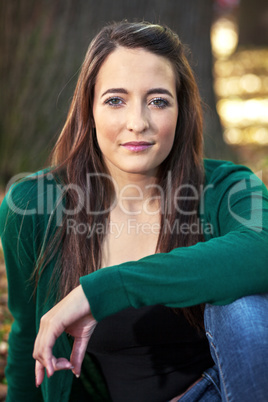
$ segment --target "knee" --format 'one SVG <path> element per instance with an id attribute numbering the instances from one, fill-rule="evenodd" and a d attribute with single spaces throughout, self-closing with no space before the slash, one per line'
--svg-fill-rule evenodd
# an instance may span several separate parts
<path id="1" fill-rule="evenodd" d="M 217 340 L 217 343 L 221 342 L 234 345 L 241 350 L 241 348 L 245 350 L 250 349 L 252 353 L 264 353 L 267 357 L 268 351 L 268 295 L 260 295 L 248 296 L 237 300 L 229 305 L 217 306 L 207 305 L 205 309 L 205 326 L 208 338 L 212 338 Z"/>
<path id="2" fill-rule="evenodd" d="M 266 374 L 268 371 L 268 295 L 256 295 L 242 298 L 228 305 L 222 306 L 217 306 L 207 305 L 204 314 L 206 332 L 210 347 L 211 354 L 214 360 L 220 374 L 221 388 L 222 392 L 229 395 L 235 395 L 236 400 L 250 401 L 253 400 L 265 400 L 268 392 L 268 383 Z"/>

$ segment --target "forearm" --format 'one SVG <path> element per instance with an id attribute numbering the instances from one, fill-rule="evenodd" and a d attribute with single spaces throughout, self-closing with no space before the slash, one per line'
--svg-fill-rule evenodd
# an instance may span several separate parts
<path id="1" fill-rule="evenodd" d="M 211 224 L 213 232 L 210 239 L 192 246 L 174 249 L 170 253 L 156 254 L 137 261 L 126 263 L 95 272 L 80 279 L 84 291 L 91 307 L 92 314 L 98 321 L 125 308 L 132 306 L 137 308 L 144 305 L 163 304 L 167 306 L 180 308 L 204 303 L 219 304 L 227 304 L 241 297 L 258 293 L 266 293 L 268 288 L 268 192 L 262 182 L 251 172 L 246 168 L 233 165 L 229 163 L 214 169 L 208 184 L 209 191 L 205 191 L 202 211 L 204 222 Z"/>
<path id="2" fill-rule="evenodd" d="M 250 231 L 242 234 L 231 233 L 221 238 L 216 238 L 204 243 L 200 243 L 192 247 L 176 249 L 169 253 L 152 255 L 135 262 L 131 262 L 101 270 L 80 279 L 81 284 L 90 304 L 93 316 L 99 321 L 109 315 L 131 306 L 138 308 L 145 305 L 163 304 L 170 307 L 184 307 L 202 303 L 221 304 L 227 304 L 243 296 L 256 293 L 264 293 L 268 291 L 268 252 L 267 248 L 268 237 Z M 240 236 L 240 245 L 235 243 Z"/>

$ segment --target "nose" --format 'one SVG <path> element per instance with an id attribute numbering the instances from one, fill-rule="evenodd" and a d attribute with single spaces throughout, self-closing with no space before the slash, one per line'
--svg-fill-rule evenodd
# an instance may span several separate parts
<path id="1" fill-rule="evenodd" d="M 127 129 L 135 133 L 141 133 L 145 131 L 149 128 L 149 118 L 147 114 L 147 112 L 144 107 L 137 105 L 131 108 L 128 113 L 127 120 Z"/>

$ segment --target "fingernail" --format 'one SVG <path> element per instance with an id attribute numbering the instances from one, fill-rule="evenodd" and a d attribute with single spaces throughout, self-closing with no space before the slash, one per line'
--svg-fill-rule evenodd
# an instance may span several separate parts
<path id="1" fill-rule="evenodd" d="M 77 377 L 75 378 L 79 378 L 80 376 L 81 375 L 77 374 L 72 370 L 73 374 Z"/>

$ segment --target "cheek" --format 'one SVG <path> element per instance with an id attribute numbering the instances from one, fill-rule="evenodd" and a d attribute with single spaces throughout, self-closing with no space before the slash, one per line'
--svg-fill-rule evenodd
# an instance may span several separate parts
<path id="1" fill-rule="evenodd" d="M 160 143 L 161 155 L 164 159 L 169 154 L 173 146 L 175 135 L 176 125 L 176 121 L 167 118 L 163 123 L 161 127 L 160 136 Z"/>
<path id="2" fill-rule="evenodd" d="M 100 147 L 101 148 L 106 146 L 110 146 L 108 145 L 115 142 L 116 136 L 115 130 L 113 130 L 113 127 L 105 122 L 99 123 L 101 124 L 96 124 L 96 134 L 98 143 Z"/>
<path id="3" fill-rule="evenodd" d="M 120 130 L 120 121 L 115 113 L 110 114 L 109 112 L 103 113 L 96 113 L 97 111 L 95 113 L 95 127 L 96 129 L 98 142 L 115 142 Z"/>
<path id="4" fill-rule="evenodd" d="M 168 118 L 162 123 L 160 132 L 161 142 L 166 143 L 167 148 L 169 146 L 170 146 L 171 143 L 172 145 L 174 140 L 176 127 L 176 122 Z"/>

